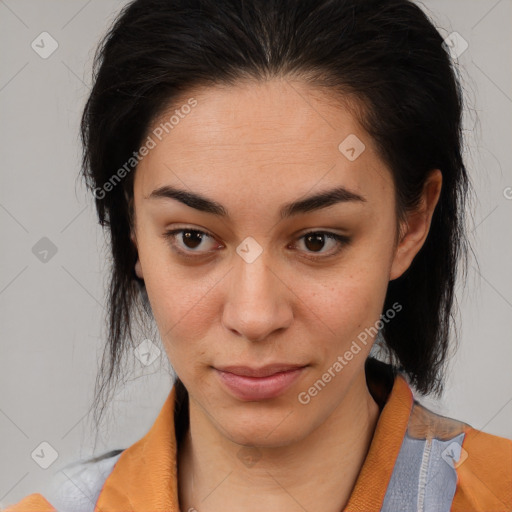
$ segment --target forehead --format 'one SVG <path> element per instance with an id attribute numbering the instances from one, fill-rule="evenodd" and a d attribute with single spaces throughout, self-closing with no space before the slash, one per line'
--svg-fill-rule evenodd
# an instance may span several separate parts
<path id="1" fill-rule="evenodd" d="M 192 189 L 227 194 L 248 189 L 267 198 L 286 195 L 294 198 L 309 191 L 317 185 L 322 188 L 339 184 L 366 196 L 382 192 L 391 186 L 390 176 L 376 151 L 372 140 L 356 119 L 336 97 L 301 82 L 283 80 L 241 83 L 235 86 L 213 86 L 192 90 L 178 100 L 153 123 L 148 132 L 156 144 L 138 165 L 135 185 L 146 198 L 155 188 L 169 184 L 184 185 Z"/>

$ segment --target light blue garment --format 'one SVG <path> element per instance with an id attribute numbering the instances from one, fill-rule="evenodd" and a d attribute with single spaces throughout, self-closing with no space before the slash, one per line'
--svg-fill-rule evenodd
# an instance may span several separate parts
<path id="1" fill-rule="evenodd" d="M 441 440 L 434 438 L 430 440 L 412 438 L 406 433 L 387 489 L 381 512 L 449 512 L 451 507 L 457 484 L 457 476 L 452 460 L 459 461 L 464 434 L 462 433 L 449 440 Z"/>
<path id="2" fill-rule="evenodd" d="M 67 466 L 59 470 L 53 479 L 51 488 L 45 493 L 45 497 L 54 508 L 59 512 L 93 512 L 101 490 L 106 479 L 111 473 L 121 454 L 121 453 L 101 460 L 96 462 L 75 463 Z"/>

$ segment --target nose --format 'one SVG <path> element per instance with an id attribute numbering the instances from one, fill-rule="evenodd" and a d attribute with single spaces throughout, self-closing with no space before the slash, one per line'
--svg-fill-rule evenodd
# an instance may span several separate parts
<path id="1" fill-rule="evenodd" d="M 275 332 L 285 329 L 290 326 L 293 319 L 293 309 L 292 305 L 293 295 L 284 279 L 266 260 L 263 253 L 255 261 L 248 263 L 238 256 L 234 263 L 235 267 L 229 274 L 229 281 L 223 313 L 223 323 L 225 327 L 238 335 L 255 342 L 264 340 Z"/>

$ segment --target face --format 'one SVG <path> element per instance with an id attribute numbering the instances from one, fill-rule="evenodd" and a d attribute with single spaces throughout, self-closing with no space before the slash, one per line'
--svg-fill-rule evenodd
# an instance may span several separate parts
<path id="1" fill-rule="evenodd" d="M 395 194 L 391 174 L 378 155 L 369 136 L 343 106 L 305 84 L 276 81 L 199 89 L 183 98 L 183 106 L 192 96 L 196 101 L 163 136 L 158 128 L 175 113 L 166 112 L 151 128 L 156 144 L 138 165 L 134 182 L 135 225 L 133 235 L 139 253 L 138 272 L 143 277 L 158 328 L 171 364 L 189 392 L 190 402 L 221 434 L 236 442 L 278 446 L 306 437 L 333 413 L 356 377 L 364 371 L 364 362 L 371 348 L 372 334 L 355 351 L 353 342 L 380 319 L 388 282 L 402 273 L 411 261 L 395 248 Z M 272 364 L 297 365 L 303 369 L 262 379 L 223 374 L 219 369 L 234 365 L 257 370 Z M 332 376 L 315 392 L 307 392 L 327 371 Z M 329 200 L 306 201 L 310 197 L 337 190 Z M 171 189 L 183 191 L 181 196 L 171 193 Z M 352 350 L 350 361 L 342 356 Z M 192 201 L 193 194 L 205 199 Z"/>

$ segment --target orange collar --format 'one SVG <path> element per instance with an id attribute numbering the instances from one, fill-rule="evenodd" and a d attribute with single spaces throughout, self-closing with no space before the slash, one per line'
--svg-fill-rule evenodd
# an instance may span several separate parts
<path id="1" fill-rule="evenodd" d="M 155 422 L 147 434 L 137 442 L 122 452 L 112 471 L 105 481 L 93 512 L 179 512 L 177 477 L 177 447 L 174 422 L 175 387 L 173 387 L 164 404 Z M 369 450 L 347 505 L 343 512 L 380 510 L 407 427 L 413 403 L 413 395 L 406 381 L 401 375 L 397 375 L 388 399 L 379 417 Z"/>
<path id="2" fill-rule="evenodd" d="M 366 458 L 361 469 L 354 488 L 347 504 L 342 512 L 367 512 L 371 510 L 381 510 L 384 499 L 393 470 L 397 458 L 408 426 L 414 400 L 413 395 L 406 381 L 401 375 L 397 375 L 388 399 L 379 417 L 371 444 Z"/>

